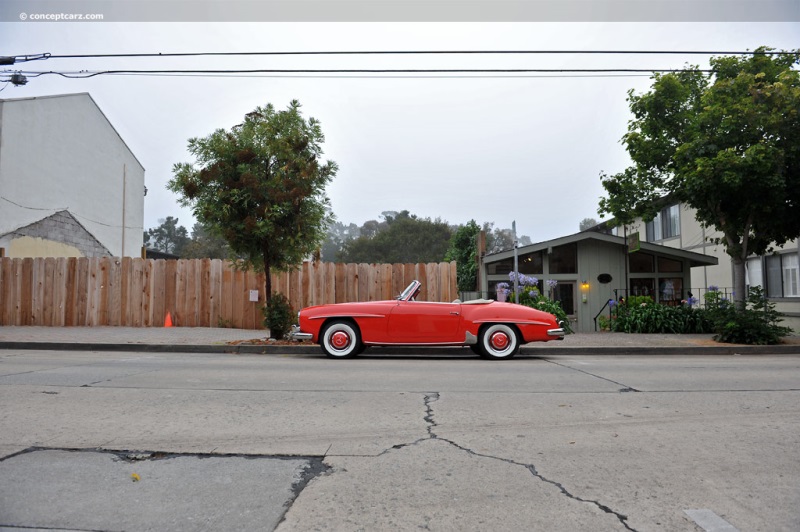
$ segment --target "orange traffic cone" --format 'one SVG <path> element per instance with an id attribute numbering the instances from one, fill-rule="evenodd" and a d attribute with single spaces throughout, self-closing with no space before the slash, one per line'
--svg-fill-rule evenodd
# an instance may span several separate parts
<path id="1" fill-rule="evenodd" d="M 164 327 L 173 327 L 173 323 L 171 317 L 171 315 L 168 311 L 166 318 L 165 317 Z"/>

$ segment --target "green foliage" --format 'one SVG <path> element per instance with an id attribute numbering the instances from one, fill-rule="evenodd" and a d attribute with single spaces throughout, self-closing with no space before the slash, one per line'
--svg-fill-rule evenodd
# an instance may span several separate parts
<path id="1" fill-rule="evenodd" d="M 768 301 L 760 287 L 750 288 L 746 308 L 739 308 L 724 297 L 722 293 L 712 287 L 704 296 L 706 308 L 700 308 L 693 305 L 668 306 L 654 303 L 648 296 L 633 297 L 626 303 L 613 303 L 610 318 L 601 316 L 598 320 L 600 326 L 617 332 L 655 334 L 660 333 L 688 334 L 715 333 L 714 340 L 725 343 L 758 344 L 775 344 L 780 342 L 780 338 L 792 333 L 790 328 L 779 326 L 780 315 L 774 308 L 774 304 Z"/>
<path id="2" fill-rule="evenodd" d="M 273 295 L 267 303 L 262 309 L 265 317 L 264 324 L 270 331 L 271 338 L 278 339 L 282 339 L 290 332 L 291 328 L 296 322 L 296 315 L 285 295 L 279 293 Z"/>
<path id="3" fill-rule="evenodd" d="M 631 223 L 638 215 L 650 221 L 661 206 L 658 201 L 666 197 L 695 209 L 697 220 L 705 226 L 715 228 L 724 235 L 719 241 L 731 257 L 734 267 L 734 287 L 740 309 L 744 303 L 745 287 L 744 264 L 748 255 L 765 253 L 772 245 L 780 245 L 800 235 L 800 218 L 796 215 L 800 200 L 800 72 L 792 68 L 800 61 L 800 52 L 767 55 L 768 48 L 760 48 L 752 55 L 712 58 L 711 63 L 713 73 L 707 76 L 696 67 L 679 72 L 653 75 L 652 91 L 639 95 L 629 92 L 628 101 L 633 117 L 623 141 L 634 165 L 615 175 L 600 174 L 607 196 L 600 201 L 599 214 L 612 214 L 619 224 Z"/>
<path id="4" fill-rule="evenodd" d="M 329 219 L 325 187 L 336 174 L 337 166 L 333 161 L 321 162 L 323 135 L 319 122 L 313 118 L 305 120 L 300 111 L 300 102 L 292 101 L 286 110 L 278 111 L 270 104 L 245 115 L 244 121 L 227 131 L 220 129 L 205 138 L 191 138 L 187 148 L 195 158 L 195 163 L 176 163 L 168 188 L 181 196 L 180 205 L 191 207 L 198 221 L 213 228 L 224 237 L 234 254 L 243 257 L 245 267 L 252 267 L 269 272 L 271 268 L 285 270 L 295 266 L 316 250 L 324 238 Z M 267 295 L 271 297 L 270 275 L 266 275 Z"/>
<path id="5" fill-rule="evenodd" d="M 781 318 L 774 306 L 765 296 L 762 287 L 751 287 L 748 294 L 746 307 L 742 309 L 728 303 L 715 291 L 710 291 L 706 296 L 707 308 L 713 322 L 716 341 L 727 343 L 764 345 L 778 344 L 783 336 L 791 334 L 791 329 L 779 325 Z"/>
<path id="6" fill-rule="evenodd" d="M 405 210 L 399 213 L 386 214 L 386 225 L 372 233 L 362 234 L 359 238 L 345 242 L 338 259 L 345 262 L 372 263 L 404 263 L 437 262 L 443 261 L 451 238 L 451 230 L 447 223 L 438 219 L 419 218 Z"/>
<path id="7" fill-rule="evenodd" d="M 657 334 L 663 333 L 682 334 L 709 333 L 712 329 L 712 324 L 704 310 L 685 305 L 677 306 L 668 306 L 654 303 L 649 296 L 639 296 L 647 301 L 630 301 L 626 303 L 617 304 L 612 307 L 611 317 L 609 321 L 609 326 L 612 331 L 630 333 Z M 631 300 L 637 298 L 632 296 Z"/>
<path id="8" fill-rule="evenodd" d="M 564 332 L 571 334 L 574 332 L 569 324 L 569 317 L 562 307 L 560 302 L 554 301 L 541 293 L 538 287 L 538 279 L 524 275 L 518 275 L 518 284 L 520 285 L 519 304 L 552 314 L 560 322 L 564 328 Z M 512 291 L 508 297 L 509 302 L 513 303 L 517 302 L 516 294 Z M 514 275 L 512 271 L 511 277 L 512 281 Z"/>
<path id="9" fill-rule="evenodd" d="M 165 219 L 159 219 L 160 226 L 150 229 L 144 233 L 144 244 L 149 247 L 165 253 L 181 256 L 184 249 L 190 242 L 186 228 L 178 225 L 178 219 L 170 216 Z"/>
<path id="10" fill-rule="evenodd" d="M 481 230 L 480 226 L 474 220 L 470 220 L 467 224 L 459 227 L 453 234 L 450 241 L 449 248 L 444 258 L 445 261 L 456 261 L 457 265 L 457 283 L 459 291 L 470 291 L 477 290 L 477 275 L 478 271 L 477 254 L 477 237 Z"/>
<path id="11" fill-rule="evenodd" d="M 219 259 L 232 258 L 230 248 L 225 240 L 214 227 L 203 223 L 196 223 L 192 230 L 192 238 L 184 247 L 181 253 L 181 258 L 204 258 Z"/>

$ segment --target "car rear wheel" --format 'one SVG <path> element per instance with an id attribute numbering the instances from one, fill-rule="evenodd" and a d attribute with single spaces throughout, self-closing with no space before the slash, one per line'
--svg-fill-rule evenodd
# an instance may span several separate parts
<path id="1" fill-rule="evenodd" d="M 356 325 L 347 321 L 334 321 L 326 326 L 321 335 L 320 345 L 327 356 L 337 358 L 347 358 L 356 356 L 362 349 L 360 333 Z"/>
<path id="2" fill-rule="evenodd" d="M 518 351 L 520 346 L 520 342 L 517 334 L 514 328 L 508 325 L 502 324 L 494 324 L 485 328 L 480 336 L 478 345 L 482 355 L 487 358 L 496 359 L 512 358 Z"/>

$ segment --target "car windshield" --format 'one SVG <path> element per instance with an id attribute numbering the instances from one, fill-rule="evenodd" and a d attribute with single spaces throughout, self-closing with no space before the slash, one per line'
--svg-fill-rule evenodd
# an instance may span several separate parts
<path id="1" fill-rule="evenodd" d="M 408 300 L 412 296 L 414 292 L 420 284 L 416 281 L 412 281 L 409 285 L 396 299 L 401 301 Z"/>

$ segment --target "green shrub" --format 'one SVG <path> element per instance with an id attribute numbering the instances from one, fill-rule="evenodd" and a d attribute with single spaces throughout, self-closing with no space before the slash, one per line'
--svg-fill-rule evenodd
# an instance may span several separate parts
<path id="1" fill-rule="evenodd" d="M 713 322 L 716 342 L 731 343 L 763 345 L 779 344 L 782 337 L 791 334 L 791 329 L 778 325 L 781 320 L 781 315 L 774 309 L 774 304 L 768 301 L 761 287 L 750 287 L 744 309 L 739 309 L 720 296 L 718 292 L 713 290 L 706 294 L 707 311 Z"/>
<path id="2" fill-rule="evenodd" d="M 287 298 L 282 294 L 273 294 L 270 303 L 262 308 L 265 317 L 264 324 L 270 331 L 271 338 L 278 339 L 283 339 L 290 331 L 292 326 L 296 321 L 296 314 L 293 310 Z"/>
<path id="3" fill-rule="evenodd" d="M 651 334 L 669 333 L 676 334 L 685 334 L 706 333 L 712 331 L 712 322 L 704 311 L 687 305 L 669 306 L 657 304 L 648 296 L 634 296 L 626 303 L 619 303 L 612 306 L 611 317 L 609 324 L 611 330 L 617 332 Z"/>

